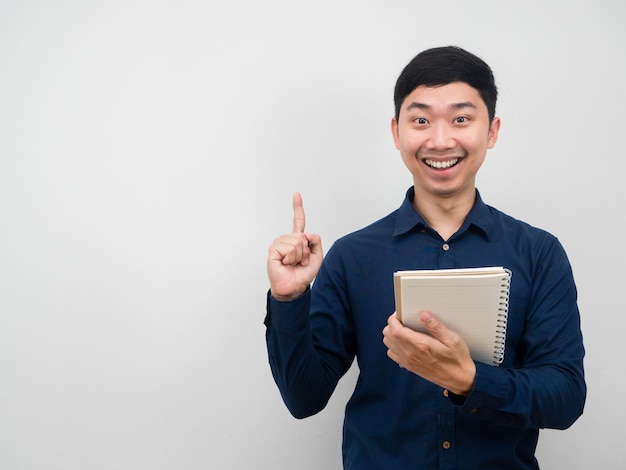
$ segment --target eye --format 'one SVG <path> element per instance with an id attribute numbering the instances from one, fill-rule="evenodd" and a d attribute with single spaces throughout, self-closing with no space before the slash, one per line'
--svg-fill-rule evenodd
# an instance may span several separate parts
<path id="1" fill-rule="evenodd" d="M 468 120 L 466 116 L 459 116 L 455 118 L 455 123 L 460 124 L 462 124 L 468 122 Z"/>
<path id="2" fill-rule="evenodd" d="M 428 124 L 428 120 L 426 118 L 421 117 L 414 119 L 415 124 L 424 125 Z"/>

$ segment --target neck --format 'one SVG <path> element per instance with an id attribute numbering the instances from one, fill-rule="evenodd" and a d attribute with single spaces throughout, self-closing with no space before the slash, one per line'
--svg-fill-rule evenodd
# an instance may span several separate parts
<path id="1" fill-rule="evenodd" d="M 475 189 L 462 195 L 457 195 L 449 197 L 435 196 L 431 194 L 425 194 L 420 192 L 418 187 L 415 187 L 415 197 L 413 202 L 413 206 L 431 228 L 432 228 L 441 236 L 443 240 L 448 240 L 452 235 L 458 231 L 474 204 L 476 198 Z"/>

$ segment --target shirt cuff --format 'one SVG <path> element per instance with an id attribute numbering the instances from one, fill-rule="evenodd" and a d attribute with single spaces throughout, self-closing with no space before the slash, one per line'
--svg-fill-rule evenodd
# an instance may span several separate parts
<path id="1" fill-rule="evenodd" d="M 474 385 L 468 396 L 465 397 L 452 394 L 450 398 L 452 403 L 457 406 L 463 411 L 478 415 L 482 417 L 488 417 L 505 404 L 508 396 L 507 385 L 507 381 L 502 381 L 502 370 L 496 367 L 476 362 L 476 376 Z"/>
<path id="2" fill-rule="evenodd" d="M 268 289 L 266 312 L 264 323 L 266 327 L 283 333 L 292 334 L 303 331 L 308 322 L 308 316 L 311 298 L 310 287 L 300 296 L 294 299 L 285 301 L 274 299 Z"/>

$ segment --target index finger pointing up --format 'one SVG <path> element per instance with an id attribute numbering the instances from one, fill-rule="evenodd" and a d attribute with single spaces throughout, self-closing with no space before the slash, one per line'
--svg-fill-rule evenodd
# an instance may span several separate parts
<path id="1" fill-rule="evenodd" d="M 294 233 L 298 232 L 303 233 L 305 228 L 305 215 L 303 207 L 303 202 L 300 193 L 296 192 L 293 195 L 293 209 L 294 213 L 293 226 L 293 231 Z"/>

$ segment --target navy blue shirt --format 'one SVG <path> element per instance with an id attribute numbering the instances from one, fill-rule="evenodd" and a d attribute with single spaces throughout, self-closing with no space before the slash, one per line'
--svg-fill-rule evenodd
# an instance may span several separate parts
<path id="1" fill-rule="evenodd" d="M 445 241 L 429 227 L 413 207 L 414 192 L 411 188 L 400 208 L 372 225 L 339 239 L 329 251 L 310 290 L 294 301 L 281 302 L 268 295 L 266 320 L 269 360 L 275 381 L 290 412 L 300 419 L 323 410 L 338 382 L 356 358 L 359 369 L 358 382 L 345 410 L 343 446 L 344 468 L 361 470 L 382 469 L 538 469 L 534 454 L 540 428 L 566 429 L 581 415 L 586 397 L 583 363 L 584 355 L 576 290 L 569 262 L 559 241 L 549 233 L 512 218 L 482 202 L 478 191 L 475 204 L 458 232 Z M 381 336 L 389 315 L 394 312 L 393 273 L 398 270 L 502 266 L 512 271 L 504 362 L 498 368 L 478 362 L 474 387 L 467 397 L 458 397 L 402 368 L 389 358 Z"/>

